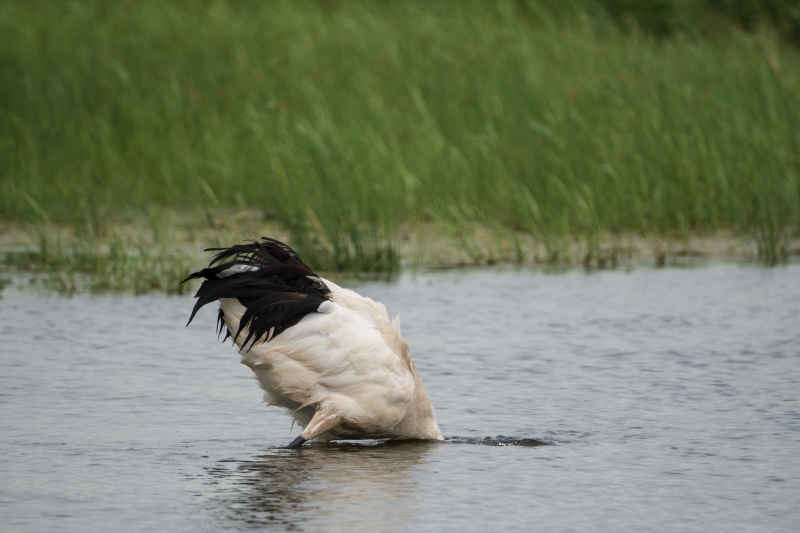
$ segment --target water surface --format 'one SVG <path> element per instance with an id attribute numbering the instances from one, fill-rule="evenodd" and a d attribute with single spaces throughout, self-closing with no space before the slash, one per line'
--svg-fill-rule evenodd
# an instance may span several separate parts
<path id="1" fill-rule="evenodd" d="M 215 342 L 213 306 L 204 309 L 189 328 L 184 328 L 191 297 L 80 296 L 65 298 L 7 291 L 0 301 L 0 337 L 3 369 L 0 375 L 0 528 L 4 531 L 84 531 L 99 527 L 115 531 L 208 531 L 254 529 L 325 531 L 421 530 L 426 531 L 522 530 L 797 531 L 800 519 L 800 266 L 769 269 L 723 265 L 703 268 L 551 274 L 529 271 L 484 270 L 408 275 L 393 283 L 357 283 L 354 288 L 383 302 L 402 317 L 404 332 L 449 442 L 316 446 L 297 451 L 272 448 L 288 443 L 299 431 L 281 410 L 263 405 L 258 385 L 230 346 Z M 487 446 L 472 443 L 496 435 L 552 442 L 544 446 Z"/>

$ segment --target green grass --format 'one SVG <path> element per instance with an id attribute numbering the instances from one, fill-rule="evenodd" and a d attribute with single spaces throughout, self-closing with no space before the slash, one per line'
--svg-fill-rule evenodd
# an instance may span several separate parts
<path id="1" fill-rule="evenodd" d="M 191 287 L 179 284 L 193 266 L 187 259 L 187 255 L 161 248 L 153 249 L 150 244 L 138 243 L 133 244 L 115 235 L 105 245 L 97 242 L 73 241 L 65 245 L 60 239 L 41 234 L 36 249 L 5 251 L 3 262 L 6 268 L 42 274 L 30 280 L 43 284 L 45 288 L 68 294 L 84 291 L 96 292 L 123 291 L 139 294 L 155 291 L 177 294 L 186 291 Z"/>
<path id="2" fill-rule="evenodd" d="M 586 2 L 571 2 L 572 14 L 554 18 L 544 2 L 234 2 L 0 2 L 0 173 L 0 223 L 69 226 L 83 239 L 88 256 L 105 249 L 117 225 L 146 220 L 143 232 L 159 232 L 153 213 L 184 212 L 193 225 L 208 225 L 203 212 L 256 209 L 263 220 L 285 229 L 311 263 L 329 270 L 391 270 L 399 265 L 398 234 L 424 240 L 433 226 L 466 248 L 477 246 L 465 228 L 482 227 L 502 240 L 528 236 L 550 249 L 556 263 L 565 240 L 582 240 L 590 249 L 609 236 L 731 232 L 756 239 L 765 262 L 780 262 L 800 227 L 800 53 L 766 26 L 747 34 L 724 20 L 713 35 L 681 31 L 665 39 L 619 25 Z M 230 223 L 218 236 L 224 242 L 237 231 Z M 133 250 L 136 239 L 120 244 Z"/>

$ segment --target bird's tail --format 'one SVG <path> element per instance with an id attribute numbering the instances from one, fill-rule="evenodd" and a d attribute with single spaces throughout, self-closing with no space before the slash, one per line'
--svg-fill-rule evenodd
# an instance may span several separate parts
<path id="1" fill-rule="evenodd" d="M 217 252 L 207 267 L 188 276 L 182 283 L 199 277 L 204 279 L 195 296 L 197 300 L 187 323 L 191 322 L 198 310 L 206 304 L 222 298 L 236 298 L 245 308 L 235 335 L 226 330 L 226 340 L 230 335 L 243 349 L 250 341 L 251 345 L 264 335 L 271 338 L 295 324 L 307 314 L 316 311 L 320 304 L 329 299 L 330 291 L 323 281 L 302 261 L 291 247 L 277 240 L 263 237 L 261 241 L 236 245 L 226 248 L 210 248 L 205 251 Z M 225 322 L 225 317 L 221 308 L 218 318 L 218 333 L 222 332 Z M 247 327 L 248 332 L 244 340 L 238 343 L 239 334 Z"/>

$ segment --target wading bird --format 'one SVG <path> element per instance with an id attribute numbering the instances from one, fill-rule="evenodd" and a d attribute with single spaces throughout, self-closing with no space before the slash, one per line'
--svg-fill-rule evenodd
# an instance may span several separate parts
<path id="1" fill-rule="evenodd" d="M 225 329 L 225 340 L 230 337 L 240 350 L 241 362 L 252 369 L 265 393 L 267 403 L 287 408 L 304 430 L 288 447 L 299 447 L 308 440 L 363 439 L 443 439 L 432 406 L 409 354 L 408 344 L 401 336 L 395 321 L 391 320 L 384 305 L 317 276 L 288 245 L 270 237 L 256 242 L 206 250 L 217 252 L 208 267 L 189 275 L 183 282 L 196 278 L 204 279 L 195 296 L 197 300 L 189 318 L 189 324 L 199 309 L 210 302 L 219 300 L 218 335 Z"/>

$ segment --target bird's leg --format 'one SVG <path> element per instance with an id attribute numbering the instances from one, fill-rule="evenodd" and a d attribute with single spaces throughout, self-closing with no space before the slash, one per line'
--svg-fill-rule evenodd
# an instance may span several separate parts
<path id="1" fill-rule="evenodd" d="M 341 418 L 336 409 L 332 404 L 326 404 L 317 410 L 305 428 L 302 436 L 307 440 L 313 439 L 337 426 L 340 422 Z"/>
<path id="2" fill-rule="evenodd" d="M 303 438 L 303 436 L 301 435 L 297 437 L 286 447 L 290 449 L 295 449 L 299 448 L 305 443 L 307 439 Z"/>

